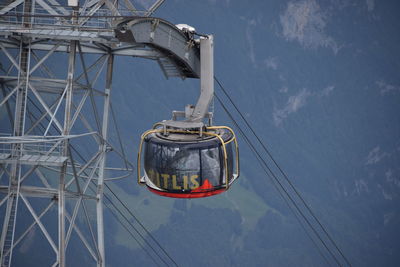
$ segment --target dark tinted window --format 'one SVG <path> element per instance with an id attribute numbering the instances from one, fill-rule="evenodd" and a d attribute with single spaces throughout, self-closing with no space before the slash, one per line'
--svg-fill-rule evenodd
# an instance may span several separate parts
<path id="1" fill-rule="evenodd" d="M 221 165 L 220 156 L 220 151 L 218 147 L 214 148 L 206 149 L 201 149 L 201 170 L 202 174 L 201 174 L 203 182 L 203 184 L 206 179 L 210 183 L 215 187 L 221 185 L 222 181 L 222 179 L 221 166 L 223 169 L 223 165 Z"/>
<path id="2" fill-rule="evenodd" d="M 157 186 L 163 189 L 170 190 L 184 190 L 195 189 L 201 185 L 200 174 L 200 160 L 199 151 L 196 149 L 187 149 L 183 146 L 165 146 L 158 144 L 147 142 L 145 145 L 145 171 L 152 182 Z"/>
<path id="3" fill-rule="evenodd" d="M 225 184 L 225 175 L 222 147 L 201 148 L 195 148 L 187 149 L 185 144 L 164 145 L 150 142 L 151 140 L 145 143 L 144 168 L 150 180 L 159 188 L 171 191 L 193 190 L 205 185 L 206 180 L 208 185 L 218 188 Z M 228 171 L 230 177 L 232 174 L 232 149 L 229 143 L 227 147 L 228 161 Z"/>

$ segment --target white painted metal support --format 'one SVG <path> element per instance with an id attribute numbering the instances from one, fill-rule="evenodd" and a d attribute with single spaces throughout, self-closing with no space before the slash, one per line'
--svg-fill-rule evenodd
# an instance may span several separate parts
<path id="1" fill-rule="evenodd" d="M 81 239 L 85 246 L 88 250 L 91 256 L 95 259 L 97 259 L 96 256 L 95 252 L 92 250 L 89 244 L 89 243 L 84 236 L 84 235 L 74 224 L 74 229 L 78 235 L 80 239 Z M 71 221 L 71 218 L 69 214 L 67 212 L 66 214 L 66 218 L 70 221 Z"/>
<path id="2" fill-rule="evenodd" d="M 200 40 L 200 77 L 200 86 L 201 90 L 199 99 L 190 118 L 190 121 L 201 122 L 205 117 L 209 106 L 213 98 L 214 92 L 214 81 L 213 46 L 213 35 L 209 35 L 206 37 L 202 37 Z"/>
<path id="3" fill-rule="evenodd" d="M 3 125 L 9 138 L 0 135 L 0 149 L 7 148 L 0 152 L 0 207 L 5 211 L 0 223 L 0 267 L 10 267 L 21 254 L 17 248 L 28 238 L 35 227 L 39 228 L 50 245 L 47 249 L 55 257 L 45 265 L 67 267 L 69 262 L 66 257 L 72 246 L 81 246 L 82 252 L 78 257 L 89 261 L 81 263 L 90 266 L 104 267 L 107 247 L 104 239 L 103 198 L 105 181 L 124 178 L 131 174 L 133 168 L 124 155 L 107 142 L 111 107 L 110 96 L 113 72 L 114 56 L 139 57 L 154 60 L 164 59 L 168 56 L 163 49 L 147 45 L 146 33 L 140 42 L 125 41 L 116 34 L 121 22 L 132 16 L 150 16 L 165 0 L 156 0 L 148 10 L 138 11 L 131 0 L 79 0 L 79 7 L 70 7 L 62 0 L 7 0 L 5 5 L 0 7 L 0 56 L 3 60 L 0 69 L 0 107 L 5 108 L 9 121 L 4 120 L 7 125 Z M 174 70 L 168 70 L 167 77 L 174 76 L 196 78 L 200 76 L 198 45 L 190 46 L 191 56 L 186 56 L 187 43 L 195 43 L 167 21 L 157 27 L 173 31 L 173 36 L 182 41 L 173 46 L 175 58 L 165 62 L 162 66 L 168 68 L 172 62 Z M 56 58 L 58 65 L 68 66 L 67 79 L 61 69 L 55 71 L 47 64 Z M 107 161 L 118 164 L 111 155 L 118 156 L 127 167 L 107 166 Z M 42 210 L 34 198 L 50 201 L 46 209 Z M 58 231 L 54 233 L 54 225 L 48 225 L 48 216 L 58 220 Z M 140 32 L 146 29 L 146 24 L 152 23 L 153 18 L 143 18 L 145 24 L 138 23 L 135 27 L 145 26 Z M 161 47 L 170 42 L 171 36 L 161 35 Z M 33 217 L 27 217 L 17 212 L 25 207 Z M 77 199 L 75 207 L 66 204 L 66 199 Z M 81 214 L 87 227 L 82 228 Z M 123 175 L 114 176 L 117 171 L 124 171 Z M 21 223 L 20 218 L 33 221 Z M 106 83 L 104 88 L 102 84 L 104 73 Z M 104 100 L 100 109 L 99 103 L 100 99 Z M 54 179 L 58 172 L 60 180 Z M 80 138 L 76 142 L 71 138 Z M 79 134 L 72 135 L 76 130 Z"/>
<path id="4" fill-rule="evenodd" d="M 164 1 L 165 0 L 158 0 L 156 1 L 155 1 L 153 5 L 148 9 L 147 16 L 151 16 L 156 10 L 157 9 L 161 6 Z"/>
<path id="5" fill-rule="evenodd" d="M 17 217 L 18 203 L 21 179 L 21 165 L 17 162 L 12 162 L 11 167 L 11 171 L 9 179 L 8 193 L 9 197 L 7 201 L 6 215 L 3 222 L 3 226 L 0 243 L 0 265 L 10 267 L 12 262 L 14 237 Z M 27 92 L 29 80 L 30 54 L 30 47 L 24 49 L 21 41 L 20 46 L 20 51 L 19 63 L 17 67 L 18 73 L 18 82 L 16 99 L 14 121 L 14 127 L 13 132 L 14 136 L 20 136 L 24 135 L 24 131 L 26 114 L 26 106 Z M 11 156 L 19 156 L 23 148 L 23 144 L 13 144 L 12 147 Z M 16 63 L 13 57 L 3 48 L 4 53 L 8 56 L 11 62 L 15 65 Z M 30 1 L 27 1 L 24 8 L 30 9 Z M 9 253 L 5 257 L 5 253 L 9 248 Z"/>
<path id="6" fill-rule="evenodd" d="M 103 113 L 102 132 L 102 141 L 101 150 L 103 154 L 100 164 L 99 169 L 99 173 L 97 189 L 97 226 L 98 242 L 99 250 L 101 258 L 98 263 L 98 267 L 105 267 L 105 255 L 104 234 L 103 211 L 103 200 L 105 168 L 106 161 L 107 145 L 108 123 L 109 119 L 110 97 L 112 80 L 113 64 L 114 57 L 110 53 L 108 60 L 106 78 L 105 96 L 104 103 Z"/>
<path id="7" fill-rule="evenodd" d="M 58 202 L 59 216 L 59 220 L 58 255 L 58 261 L 60 267 L 65 267 L 65 201 L 65 182 L 67 167 L 67 163 L 66 161 L 62 167 L 59 184 L 59 197 Z M 66 93 L 65 106 L 64 125 L 63 130 L 64 128 L 63 135 L 69 135 L 71 125 L 70 125 L 72 105 L 73 87 L 75 69 L 76 51 L 76 41 L 71 41 L 70 47 L 71 47 L 69 55 L 68 64 L 68 71 Z M 64 140 L 64 156 L 68 156 L 68 152 L 69 140 Z"/>
<path id="8" fill-rule="evenodd" d="M 37 221 L 35 220 L 25 231 L 24 233 L 20 235 L 20 236 L 14 243 L 13 247 L 15 248 L 33 228 L 33 227 L 37 225 Z M 37 216 L 38 221 L 47 213 L 54 204 L 54 201 L 51 201 L 49 205 Z M 56 252 L 57 254 L 57 251 Z"/>
<path id="9" fill-rule="evenodd" d="M 25 1 L 23 0 L 17 0 L 13 2 L 12 2 L 8 5 L 0 10 L 0 15 L 4 15 L 5 14 L 9 11 L 13 9 Z"/>
<path id="10" fill-rule="evenodd" d="M 0 208 L 5 202 L 6 204 L 6 202 L 10 196 L 12 194 L 9 194 L 5 196 L 0 202 Z"/>
<path id="11" fill-rule="evenodd" d="M 41 66 L 41 64 L 47 60 L 57 49 L 60 45 L 60 42 L 55 45 L 54 46 L 46 55 L 39 60 L 35 66 L 31 69 L 29 73 L 32 74 L 37 68 Z"/>
<path id="12" fill-rule="evenodd" d="M 136 15 L 137 8 L 136 10 L 136 8 L 130 0 L 124 0 L 124 2 L 129 11 L 133 14 L 131 15 Z"/>
<path id="13" fill-rule="evenodd" d="M 0 47 L 3 51 L 7 57 L 16 68 L 17 69 L 19 70 L 20 68 L 19 64 L 17 63 L 15 59 L 7 50 L 0 42 Z"/>
<path id="14" fill-rule="evenodd" d="M 9 195 L 10 196 L 6 198 L 7 200 L 7 204 L 6 211 L 4 219 L 3 227 L 2 232 L 0 243 L 1 252 L 0 259 L 0 265 L 3 266 L 5 259 L 5 254 L 6 250 L 5 245 L 5 241 L 7 232 L 8 224 L 11 212 L 11 208 L 15 199 Z"/>
<path id="15" fill-rule="evenodd" d="M 35 1 L 50 14 L 55 15 L 61 15 L 58 13 L 44 1 L 42 0 L 37 0 Z"/>
<path id="16" fill-rule="evenodd" d="M 29 84 L 29 86 L 32 92 L 35 96 L 46 111 L 49 115 L 53 117 L 54 116 L 53 113 L 48 106 L 44 100 L 40 95 L 39 93 L 32 84 Z M 54 122 L 57 126 L 60 131 L 64 131 L 65 126 L 64 124 L 64 129 L 61 125 L 58 120 L 54 118 Z"/>
<path id="17" fill-rule="evenodd" d="M 21 83 L 18 83 L 16 87 L 12 89 L 12 90 L 9 94 L 4 97 L 4 98 L 0 103 L 0 107 L 5 103 L 6 103 L 11 96 L 18 90 L 21 85 Z"/>
<path id="18" fill-rule="evenodd" d="M 21 198 L 31 214 L 34 218 L 35 221 L 39 226 L 46 238 L 49 243 L 53 249 L 56 254 L 57 254 L 57 247 L 55 243 L 48 232 L 45 226 L 41 222 L 39 217 L 33 209 L 31 205 L 27 199 L 23 194 L 21 194 Z"/>

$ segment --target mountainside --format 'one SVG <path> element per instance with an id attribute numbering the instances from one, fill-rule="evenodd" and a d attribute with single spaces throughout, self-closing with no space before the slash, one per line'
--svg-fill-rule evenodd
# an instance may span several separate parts
<path id="1" fill-rule="evenodd" d="M 196 28 L 197 33 L 214 35 L 215 75 L 276 160 L 353 266 L 400 266 L 400 233 L 397 229 L 400 222 L 400 74 L 400 32 L 400 5 L 397 1 L 313 0 L 272 0 L 268 1 L 210 0 L 204 1 L 168 0 L 153 15 L 177 24 L 184 23 Z M 112 188 L 151 232 L 179 266 L 315 266 L 336 265 L 314 234 L 311 240 L 276 189 L 276 184 L 267 175 L 217 100 L 213 105 L 216 125 L 232 126 L 238 136 L 240 151 L 241 175 L 228 192 L 208 198 L 187 200 L 160 197 L 137 185 L 135 176 L 109 183 Z M 138 58 L 116 57 L 111 97 L 126 154 L 135 165 L 140 135 L 155 123 L 170 118 L 172 110 L 183 110 L 186 104 L 195 104 L 199 93 L 199 81 L 194 79 L 166 79 L 156 62 Z M 105 215 L 106 266 L 157 266 L 106 208 Z M 283 176 L 258 144 L 216 83 L 214 89 L 259 150 L 280 181 L 285 181 Z M 19 256 L 34 248 L 41 256 L 40 235 L 33 234 L 18 249 Z M 69 263 L 73 266 L 86 265 L 92 261 L 84 255 L 74 257 Z M 32 260 L 21 256 L 15 262 L 15 266 L 26 266 Z M 137 0 L 134 5 L 145 7 L 151 6 L 148 0 Z M 72 246 L 71 254 L 78 254 L 80 247 Z M 110 137 L 113 143 L 119 142 L 113 131 Z M 50 66 L 59 72 L 56 61 Z M 47 261 L 46 255 L 34 262 Z"/>
<path id="2" fill-rule="evenodd" d="M 233 1 L 168 1 L 155 14 L 176 24 L 184 23 L 194 26 L 199 33 L 213 33 L 215 40 L 215 69 L 216 75 L 280 164 L 353 265 L 358 266 L 395 266 L 399 264 L 397 223 L 399 219 L 399 186 L 400 124 L 398 103 L 400 99 L 399 61 L 398 6 L 397 2 L 353 1 Z M 145 223 L 151 226 L 155 235 L 177 261 L 183 265 L 198 266 L 259 265 L 280 266 L 318 266 L 326 264 L 276 191 L 239 134 L 242 176 L 229 192 L 208 199 L 188 200 L 173 200 L 150 195 L 145 188 L 124 189 L 126 199 Z M 120 123 L 123 127 L 127 148 L 137 148 L 139 134 L 150 127 L 154 122 L 169 118 L 172 110 L 180 110 L 186 104 L 195 102 L 198 89 L 198 81 L 165 80 L 154 62 L 120 60 L 115 76 L 113 101 L 118 104 Z M 232 124 L 215 101 L 216 124 Z M 137 246 L 117 238 L 115 251 Z M 216 94 L 222 94 L 216 84 Z"/>

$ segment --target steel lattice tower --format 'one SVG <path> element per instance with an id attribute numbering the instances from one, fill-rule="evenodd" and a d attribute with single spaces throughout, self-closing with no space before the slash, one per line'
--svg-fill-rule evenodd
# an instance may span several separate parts
<path id="1" fill-rule="evenodd" d="M 163 0 L 158 0 L 146 11 L 139 12 L 129 0 L 67 0 L 16 0 L 7 2 L 0 7 L 0 109 L 1 113 L 0 160 L 0 210 L 4 216 L 1 220 L 0 260 L 1 266 L 10 266 L 13 261 L 13 251 L 28 238 L 35 228 L 46 239 L 53 257 L 52 266 L 65 266 L 73 235 L 79 241 L 96 266 L 105 266 L 104 226 L 103 221 L 103 191 L 104 181 L 128 176 L 133 169 L 122 153 L 112 146 L 108 139 L 110 104 L 114 60 L 114 56 L 129 56 L 149 58 L 157 61 L 167 77 L 177 76 L 186 77 L 197 76 L 168 53 L 162 53 L 156 47 L 122 41 L 116 37 L 116 28 L 120 21 L 137 17 L 147 18 L 162 4 Z M 154 31 L 160 24 L 159 20 L 148 20 L 150 41 L 154 36 Z M 188 44 L 185 54 L 188 61 L 191 48 Z M 111 158 L 114 165 L 106 167 Z M 28 216 L 32 222 L 27 223 Z M 56 222 L 55 226 L 48 222 Z"/>

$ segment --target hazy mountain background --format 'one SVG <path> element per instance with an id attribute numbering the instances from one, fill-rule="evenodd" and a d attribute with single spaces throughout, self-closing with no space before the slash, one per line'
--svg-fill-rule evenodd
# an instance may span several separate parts
<path id="1" fill-rule="evenodd" d="M 215 72 L 243 113 L 253 126 L 353 265 L 358 266 L 398 266 L 400 262 L 399 240 L 400 146 L 400 79 L 398 74 L 400 63 L 399 4 L 395 1 L 250 1 L 175 1 L 165 2 L 155 15 L 176 23 L 185 23 L 194 26 L 199 33 L 213 33 L 215 38 Z M 176 200 L 154 196 L 133 184 L 134 180 L 126 181 L 120 193 L 179 264 L 185 266 L 318 266 L 327 265 L 276 191 L 243 141 L 240 139 L 242 176 L 229 192 L 208 199 Z M 134 157 L 140 133 L 151 127 L 152 123 L 170 117 L 171 110 L 182 109 L 186 103 L 194 103 L 198 93 L 198 81 L 165 80 L 157 65 L 152 62 L 120 58 L 115 73 L 113 100 L 117 105 L 126 145 Z M 114 266 L 133 263 L 152 265 L 131 251 L 137 247 L 120 229 L 113 228 L 116 237 L 108 251 L 108 262 Z M 216 101 L 215 108 L 217 124 L 232 124 Z M 221 95 L 221 91 L 216 86 L 216 92 Z"/>
<path id="2" fill-rule="evenodd" d="M 400 221 L 400 77 L 398 73 L 400 69 L 400 6 L 398 1 L 350 0 L 255 1 L 219 0 L 198 1 L 168 0 L 154 14 L 175 24 L 185 23 L 195 27 L 198 33 L 213 33 L 215 41 L 215 74 L 310 206 L 354 266 L 400 266 L 400 233 L 398 228 Z M 241 162 L 241 177 L 227 193 L 204 199 L 181 200 L 156 196 L 136 184 L 136 177 L 113 183 L 112 187 L 149 229 L 180 266 L 323 266 L 327 265 L 262 170 L 259 164 L 239 135 Z M 115 63 L 112 98 L 126 151 L 135 163 L 140 134 L 159 121 L 171 118 L 171 110 L 182 110 L 186 104 L 195 103 L 199 88 L 198 80 L 165 79 L 156 62 L 135 58 L 118 57 Z M 153 262 L 106 210 L 106 226 L 107 266 L 155 266 Z M 219 105 L 215 101 L 216 124 L 234 126 Z M 140 0 L 136 5 L 149 6 L 148 1 Z M 74 258 L 70 263 L 78 266 L 80 262 Z M 217 85 L 216 93 L 222 95 Z"/>

